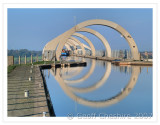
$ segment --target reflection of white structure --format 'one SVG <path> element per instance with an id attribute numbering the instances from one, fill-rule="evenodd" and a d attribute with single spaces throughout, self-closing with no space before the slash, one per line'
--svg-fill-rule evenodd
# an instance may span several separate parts
<path id="1" fill-rule="evenodd" d="M 132 74 L 128 83 L 122 91 L 121 91 L 116 95 L 115 96 L 108 99 L 96 101 L 91 100 L 87 100 L 80 97 L 74 94 L 74 92 L 87 92 L 88 90 L 86 91 L 84 87 L 84 90 L 76 88 L 70 87 L 66 84 L 60 74 L 60 70 L 59 67 L 56 71 L 56 73 L 55 78 L 65 93 L 71 98 L 77 102 L 84 105 L 94 107 L 104 107 L 112 105 L 120 101 L 128 95 L 134 87 L 137 81 L 140 71 L 140 67 L 136 66 L 134 67 L 133 65 L 132 70 Z M 98 82 L 96 84 L 101 86 L 101 84 L 102 86 L 104 81 L 101 81 L 100 79 L 100 84 Z M 96 88 L 96 87 L 100 87 L 99 86 L 95 86 L 94 88 L 93 86 L 93 90 L 97 89 Z M 108 76 L 104 79 L 107 79 L 110 73 L 109 71 L 108 74 Z M 53 70 L 51 70 L 51 72 L 54 76 Z M 107 72 L 106 74 L 103 76 L 107 75 Z M 107 68 L 109 68 L 108 66 Z M 91 91 L 90 89 L 89 91 Z"/>
<path id="2" fill-rule="evenodd" d="M 64 80 L 64 82 L 69 84 L 78 83 L 83 81 L 87 79 L 88 77 L 89 79 L 89 77 L 94 71 L 96 64 L 96 60 L 92 60 L 92 64 L 90 70 L 86 73 L 88 74 L 86 74 L 79 79 L 75 80 Z"/>
<path id="3" fill-rule="evenodd" d="M 79 74 L 83 70 L 83 67 L 74 67 L 74 68 L 71 68 L 71 67 L 63 67 L 63 70 L 62 70 L 63 72 L 62 72 L 62 76 L 64 79 L 68 79 L 71 78 Z M 68 75 L 68 73 L 70 73 L 70 75 Z M 66 75 L 67 74 L 67 75 Z"/>
<path id="4" fill-rule="evenodd" d="M 69 88 L 70 89 L 74 92 L 82 93 L 87 92 L 89 92 L 97 89 L 101 87 L 107 80 L 110 75 L 111 71 L 111 63 L 107 63 L 105 67 L 106 69 L 106 70 L 102 78 L 97 82 L 93 85 L 89 87 L 84 88 L 80 88 L 72 87 L 68 86 Z"/>

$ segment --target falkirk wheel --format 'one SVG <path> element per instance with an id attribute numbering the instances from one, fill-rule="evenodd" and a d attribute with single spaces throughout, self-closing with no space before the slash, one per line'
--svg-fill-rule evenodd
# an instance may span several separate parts
<path id="1" fill-rule="evenodd" d="M 85 27 L 92 25 L 101 25 L 109 27 L 115 30 L 121 34 L 126 40 L 131 50 L 132 58 L 134 60 L 140 60 L 140 58 L 138 48 L 134 40 L 131 35 L 130 35 L 128 31 L 127 31 L 121 26 L 111 21 L 100 19 L 95 19 L 93 20 L 88 20 L 78 24 L 62 34 L 53 39 L 46 44 L 43 49 L 42 56 L 43 54 L 43 59 L 47 61 L 47 60 L 51 60 L 55 57 L 58 61 L 60 60 L 60 56 L 63 48 L 68 41 L 68 40 L 72 38 L 72 36 L 77 36 L 77 35 L 81 37 L 86 38 L 86 37 L 76 33 L 77 32 L 87 32 L 92 34 L 99 38 L 100 40 L 103 44 L 105 48 L 107 53 L 106 54 L 107 57 L 111 57 L 111 49 L 109 44 L 107 40 L 98 32 L 94 30 Z M 91 47 L 92 55 L 93 56 L 95 56 L 95 48 L 91 42 L 88 38 L 86 42 L 89 43 L 90 49 Z"/>

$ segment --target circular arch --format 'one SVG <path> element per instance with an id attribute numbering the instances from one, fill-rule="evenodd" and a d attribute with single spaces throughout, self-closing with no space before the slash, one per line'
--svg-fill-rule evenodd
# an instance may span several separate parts
<path id="1" fill-rule="evenodd" d="M 111 57 L 111 48 L 107 40 L 105 40 L 107 39 L 102 36 L 104 35 L 102 35 L 98 32 L 92 29 L 88 28 L 82 28 L 77 31 L 79 32 L 87 32 L 92 34 L 99 38 L 105 47 L 106 48 L 107 56 L 107 57 Z"/>
<path id="2" fill-rule="evenodd" d="M 75 43 L 77 42 L 71 39 L 67 39 L 69 40 L 65 43 L 71 44 L 69 45 L 73 46 L 74 50 L 76 50 L 76 44 Z M 76 52 L 75 54 L 77 54 Z M 78 45 L 79 45 L 79 44 L 78 43 Z"/>
<path id="3" fill-rule="evenodd" d="M 75 42 L 74 44 L 73 41 L 69 41 L 69 40 L 65 43 L 69 44 L 70 48 L 72 46 L 75 50 L 76 48 Z"/>
<path id="4" fill-rule="evenodd" d="M 91 20 L 85 21 L 79 24 L 62 34 L 63 37 L 58 37 L 60 38 L 59 42 L 60 40 L 60 44 L 58 44 L 56 53 L 57 59 L 59 55 L 60 57 L 60 53 L 62 49 L 62 48 L 64 45 L 66 40 L 74 33 L 82 28 L 87 27 L 85 26 L 96 25 L 102 25 L 107 26 L 117 31 L 125 38 L 128 43 L 131 50 L 132 56 L 133 56 L 133 60 L 138 60 L 140 59 L 139 55 L 138 48 L 134 40 L 127 30 L 124 29 L 124 28 L 117 24 L 111 21 L 100 19 L 93 19 L 95 20 Z"/>
<path id="5" fill-rule="evenodd" d="M 104 35 L 102 35 L 98 32 L 92 29 L 88 28 L 82 28 L 79 30 L 76 31 L 79 32 L 87 32 L 94 35 L 100 39 L 105 47 L 107 52 L 108 57 L 111 57 L 111 48 L 108 42 L 103 36 Z M 95 49 L 93 45 L 92 43 L 91 45 L 91 42 L 88 38 L 83 35 L 79 33 L 74 33 L 71 35 L 77 36 L 83 38 L 88 44 L 89 42 L 90 47 L 92 47 L 94 54 L 95 56 Z M 80 43 L 80 41 L 74 37 L 70 36 L 71 37 L 67 39 L 72 39 L 78 43 L 79 43 L 80 47 L 82 43 Z M 83 49 L 85 47 L 81 47 L 83 52 L 83 56 L 85 52 Z"/>
<path id="6" fill-rule="evenodd" d="M 75 43 L 77 42 L 72 39 L 69 39 L 65 44 L 66 48 L 67 46 L 68 51 L 69 49 L 72 50 L 71 47 L 72 46 L 73 46 L 75 50 L 76 48 L 76 44 Z M 89 47 L 86 45 L 81 43 L 82 45 L 82 47 L 87 47 L 85 46 Z M 76 39 L 76 38 L 75 37 L 75 39 Z M 72 41 L 71 42 L 71 40 L 72 40 Z M 77 41 L 78 41 L 78 40 L 77 39 Z M 86 51 L 85 52 L 86 54 Z"/>
<path id="7" fill-rule="evenodd" d="M 75 42 L 80 45 L 81 49 L 82 49 L 82 53 L 84 53 L 81 55 L 85 55 L 85 49 L 83 45 L 79 40 L 74 37 L 71 36 L 68 40 L 74 41 Z"/>
<path id="8" fill-rule="evenodd" d="M 76 31 L 72 33 L 74 34 L 76 32 L 87 32 L 92 34 L 99 38 L 105 47 L 106 48 L 107 56 L 110 57 L 111 57 L 111 48 L 108 42 L 103 36 L 104 35 L 102 35 L 98 32 L 92 29 L 88 28 L 82 28 L 78 30 L 76 28 Z M 62 45 L 63 47 L 63 43 L 61 41 L 59 45 L 58 43 L 57 51 L 56 52 L 56 56 L 58 59 L 60 52 L 61 49 L 58 49 L 58 48 L 60 45 L 63 49 Z M 72 34 L 71 34 L 69 38 L 68 39 L 70 38 Z M 66 37 L 63 33 L 65 39 L 65 37 Z"/>
<path id="9" fill-rule="evenodd" d="M 67 43 L 69 42 L 65 43 L 65 47 L 69 50 L 71 50 L 71 47 L 69 43 Z"/>
<path id="10" fill-rule="evenodd" d="M 95 48 L 91 41 L 85 36 L 81 34 L 76 32 L 77 33 L 72 34 L 72 36 L 76 36 L 81 38 L 85 40 L 89 45 L 91 49 L 92 53 L 92 56 L 95 56 Z"/>

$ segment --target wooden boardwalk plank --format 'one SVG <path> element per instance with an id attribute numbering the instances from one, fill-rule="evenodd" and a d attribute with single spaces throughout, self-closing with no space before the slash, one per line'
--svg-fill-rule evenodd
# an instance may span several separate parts
<path id="1" fill-rule="evenodd" d="M 46 98 L 45 91 L 43 86 L 43 82 L 41 74 L 39 67 L 33 67 L 33 72 L 31 73 L 30 74 L 31 66 L 18 66 L 17 68 L 10 73 L 8 75 L 8 117 L 41 117 L 43 116 L 43 112 L 47 112 L 46 116 L 50 116 Z M 25 89 L 29 90 L 29 97 L 24 97 L 24 90 L 27 90 Z M 32 77 L 32 81 L 29 81 L 29 77 Z M 38 85 L 41 84 L 42 84 L 42 86 Z"/>

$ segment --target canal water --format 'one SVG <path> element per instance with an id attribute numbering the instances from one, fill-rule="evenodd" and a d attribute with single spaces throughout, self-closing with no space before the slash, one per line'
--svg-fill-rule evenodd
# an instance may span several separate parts
<path id="1" fill-rule="evenodd" d="M 153 109 L 152 107 L 153 103 L 152 98 L 153 100 L 152 93 L 152 67 L 128 66 L 117 66 L 113 65 L 109 62 L 85 58 L 73 57 L 75 58 L 68 58 L 68 60 L 73 61 L 73 60 L 86 61 L 88 66 L 84 67 L 72 67 L 60 68 L 54 69 L 56 68 L 48 69 L 43 71 L 51 99 L 56 116 L 57 117 L 65 117 L 69 116 L 82 117 L 96 117 L 94 116 L 101 117 L 152 117 L 152 113 Z"/>

